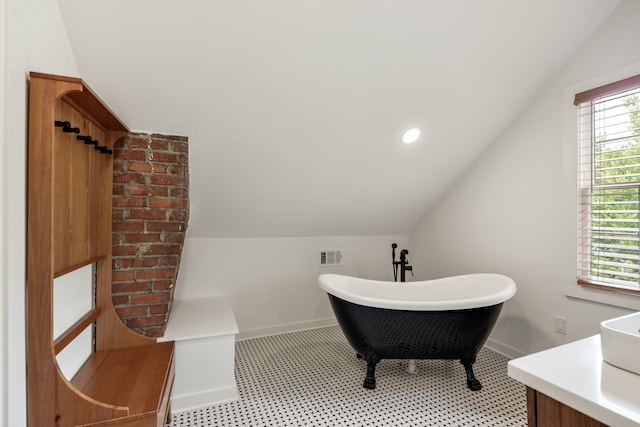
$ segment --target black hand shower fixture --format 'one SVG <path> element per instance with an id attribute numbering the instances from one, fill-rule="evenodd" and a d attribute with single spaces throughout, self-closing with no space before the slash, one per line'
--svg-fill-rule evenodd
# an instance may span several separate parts
<path id="1" fill-rule="evenodd" d="M 394 278 L 394 282 L 397 282 L 397 270 L 398 266 L 395 260 L 396 256 L 395 255 L 395 249 L 397 248 L 397 244 L 396 243 L 392 243 L 392 262 Z"/>
<path id="2" fill-rule="evenodd" d="M 396 261 L 395 251 L 397 247 L 397 243 L 392 243 L 392 256 L 394 275 L 394 282 L 397 282 L 398 268 L 400 266 L 400 282 L 405 282 L 405 275 L 406 271 L 410 271 L 413 277 L 413 270 L 407 258 L 408 252 L 407 248 L 400 251 L 400 260 Z M 415 374 L 417 372 L 416 361 L 415 359 L 409 359 L 408 361 L 407 372 L 411 374 Z"/>
<path id="3" fill-rule="evenodd" d="M 400 282 L 405 282 L 405 272 L 410 271 L 413 277 L 413 272 L 412 267 L 407 259 L 408 251 L 407 249 L 402 249 L 400 252 L 400 260 L 396 261 L 395 249 L 397 248 L 397 244 L 392 242 L 392 262 L 394 273 L 394 281 L 398 282 L 398 267 L 400 267 Z"/>

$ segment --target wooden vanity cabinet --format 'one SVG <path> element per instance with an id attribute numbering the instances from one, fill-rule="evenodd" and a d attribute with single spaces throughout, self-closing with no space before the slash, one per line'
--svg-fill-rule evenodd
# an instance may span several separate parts
<path id="1" fill-rule="evenodd" d="M 532 388 L 527 387 L 527 415 L 529 427 L 607 427 L 607 425 L 600 422 Z"/>

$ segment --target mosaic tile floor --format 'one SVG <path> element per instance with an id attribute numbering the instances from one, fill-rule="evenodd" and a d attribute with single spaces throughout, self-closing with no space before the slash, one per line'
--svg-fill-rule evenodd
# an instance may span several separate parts
<path id="1" fill-rule="evenodd" d="M 474 366 L 474 373 L 483 385 L 482 391 L 474 392 L 467 389 L 464 369 L 458 361 L 432 360 L 418 360 L 418 373 L 410 374 L 406 371 L 407 361 L 395 360 L 383 360 L 376 367 L 377 386 L 374 391 L 362 388 L 367 362 L 356 358 L 338 326 L 331 327 L 236 342 L 236 376 L 240 397 L 239 401 L 174 415 L 172 427 L 201 426 L 462 426 L 526 426 L 526 399 L 524 386 L 507 376 L 507 358 L 488 349 L 482 349 Z"/>

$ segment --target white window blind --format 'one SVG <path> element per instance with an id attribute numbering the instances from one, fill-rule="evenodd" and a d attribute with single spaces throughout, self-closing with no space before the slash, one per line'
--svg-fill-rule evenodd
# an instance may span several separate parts
<path id="1" fill-rule="evenodd" d="M 617 83 L 576 95 L 576 103 L 578 107 L 579 161 L 578 170 L 579 201 L 578 220 L 578 281 L 601 286 L 636 291 L 640 290 L 640 145 L 640 75 L 633 81 L 627 78 L 626 84 L 621 86 Z"/>

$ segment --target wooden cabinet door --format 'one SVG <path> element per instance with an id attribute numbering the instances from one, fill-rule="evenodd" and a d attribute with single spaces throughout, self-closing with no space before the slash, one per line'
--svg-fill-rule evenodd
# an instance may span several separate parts
<path id="1" fill-rule="evenodd" d="M 554 427 L 558 426 L 567 427 L 607 427 L 607 425 L 600 422 L 560 402 L 532 389 L 527 388 L 528 412 L 528 425 L 540 427 Z"/>

